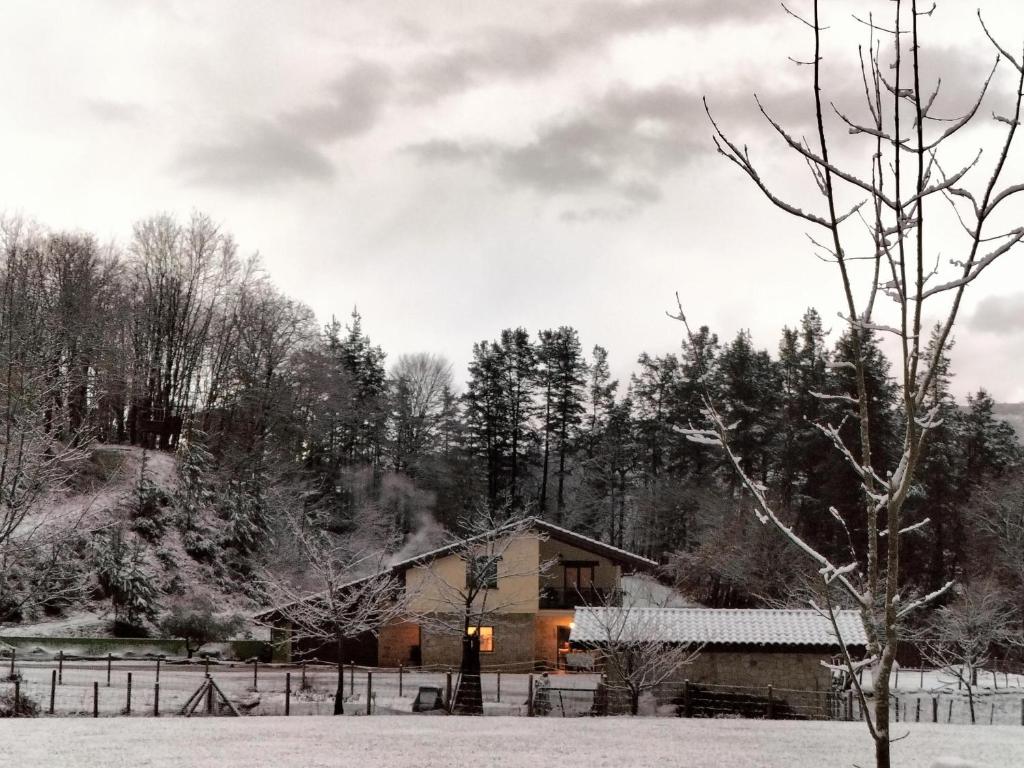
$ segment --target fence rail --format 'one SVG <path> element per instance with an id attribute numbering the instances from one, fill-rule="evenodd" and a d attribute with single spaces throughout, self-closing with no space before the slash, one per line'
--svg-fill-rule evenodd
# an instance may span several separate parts
<path id="1" fill-rule="evenodd" d="M 281 664 L 174 659 L 57 658 L 3 660 L 0 666 L 0 715 L 20 701 L 33 701 L 42 716 L 178 716 L 209 678 L 227 702 L 242 715 L 333 715 L 336 691 L 341 690 L 345 715 L 411 714 L 421 688 L 440 693 L 439 700 L 449 704 L 461 684 L 458 671 L 446 667 L 386 668 L 316 662 Z M 637 714 L 655 716 L 838 720 L 860 720 L 866 716 L 859 699 L 849 690 L 813 691 L 771 686 L 759 687 L 697 682 L 664 683 L 639 695 L 607 681 L 599 673 L 562 671 L 543 676 L 527 671 L 522 664 L 483 671 L 480 681 L 485 714 L 524 716 L 569 717 Z M 1002 724 L 1024 725 L 1024 684 L 1000 673 L 997 687 L 974 689 L 970 695 L 931 670 L 925 677 L 936 685 L 895 690 L 890 705 L 890 719 L 907 722 Z M 917 674 L 902 670 L 903 681 Z M 206 706 L 196 708 L 196 714 L 204 714 Z"/>

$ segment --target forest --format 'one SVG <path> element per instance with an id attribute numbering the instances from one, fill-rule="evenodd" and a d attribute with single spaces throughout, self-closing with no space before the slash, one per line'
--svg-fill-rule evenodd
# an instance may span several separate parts
<path id="1" fill-rule="evenodd" d="M 341 538 L 372 525 L 394 555 L 423 548 L 475 516 L 512 511 L 532 515 L 660 561 L 663 578 L 705 605 L 728 607 L 797 605 L 812 577 L 786 539 L 751 515 L 748 493 L 722 455 L 689 439 L 686 431 L 702 421 L 701 392 L 710 391 L 726 421 L 739 425 L 732 448 L 795 532 L 837 561 L 863 544 L 865 533 L 841 522 L 856 519 L 862 486 L 827 430 L 858 454 L 849 332 L 832 335 L 815 308 L 797 309 L 773 351 L 756 348 L 747 330 L 723 340 L 705 326 L 677 354 L 640 355 L 628 381 L 612 380 L 608 352 L 570 327 L 482 329 L 464 375 L 435 350 L 391 358 L 376 344 L 357 311 L 323 323 L 305 305 L 279 291 L 256 257 L 242 257 L 231 235 L 199 212 L 184 222 L 162 214 L 137 223 L 127 245 L 102 245 L 88 233 L 52 232 L 23 220 L 5 219 L 0 230 L 0 622 L 56 616 L 85 600 L 111 600 L 118 619 L 128 627 L 152 620 L 162 603 L 188 591 L 178 572 L 183 556 L 201 564 L 219 590 L 255 604 L 264 597 L 258 576 L 287 552 L 284 518 L 297 513 L 307 525 Z M 959 405 L 951 394 L 949 360 L 933 385 L 941 423 L 930 434 L 905 514 L 911 533 L 902 556 L 910 587 L 926 593 L 951 579 L 988 584 L 1005 595 L 1024 594 L 1023 452 L 1013 429 L 995 415 L 993 399 L 982 389 Z M 143 448 L 143 460 L 117 515 L 96 520 L 85 514 L 50 514 L 69 493 L 86 485 L 97 445 Z M 860 338 L 867 364 L 874 455 L 883 467 L 899 453 L 900 403 L 883 348 L 869 331 Z M 176 481 L 166 488 L 147 474 L 147 464 L 160 455 L 174 455 Z M 172 532 L 184 543 L 182 552 L 162 545 Z"/>

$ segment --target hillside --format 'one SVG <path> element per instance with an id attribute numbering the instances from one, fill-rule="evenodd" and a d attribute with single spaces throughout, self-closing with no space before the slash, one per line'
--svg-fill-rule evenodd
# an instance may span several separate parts
<path id="1" fill-rule="evenodd" d="M 112 601 L 103 594 L 102 570 L 112 547 L 119 547 L 127 561 L 143 574 L 155 591 L 153 602 L 156 611 L 142 622 L 142 629 L 154 633 L 162 611 L 177 597 L 200 593 L 208 594 L 220 610 L 242 612 L 252 606 L 243 593 L 243 582 L 225 566 L 226 557 L 220 545 L 223 523 L 212 509 L 198 510 L 185 526 L 175 500 L 181 485 L 176 455 L 127 446 L 96 444 L 68 468 L 68 481 L 61 493 L 54 493 L 40 501 L 28 530 L 59 530 L 64 548 L 63 579 L 77 578 L 79 587 L 42 606 L 29 607 L 0 626 L 0 636 L 107 636 L 115 633 Z"/>

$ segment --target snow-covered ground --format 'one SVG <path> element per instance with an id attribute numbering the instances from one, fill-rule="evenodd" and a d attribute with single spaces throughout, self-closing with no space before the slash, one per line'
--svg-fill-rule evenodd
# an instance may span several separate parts
<path id="1" fill-rule="evenodd" d="M 562 719 L 418 717 L 381 718 L 303 718 L 126 720 L 122 719 L 18 720 L 5 722 L 0 747 L 0 764 L 31 768 L 57 765 L 73 768 L 97 766 L 131 766 L 135 768 L 183 768 L 187 766 L 217 766 L 221 768 L 277 768 L 300 765 L 309 768 L 354 764 L 364 768 L 438 768 L 456 765 L 483 765 L 511 768 L 566 765 L 602 768 L 685 766 L 689 768 L 822 768 L 826 766 L 873 765 L 871 744 L 863 725 L 854 723 L 610 718 Z M 892 746 L 897 768 L 928 768 L 951 765 L 1002 768 L 1024 765 L 1024 728 L 912 725 L 894 735 L 909 735 Z"/>

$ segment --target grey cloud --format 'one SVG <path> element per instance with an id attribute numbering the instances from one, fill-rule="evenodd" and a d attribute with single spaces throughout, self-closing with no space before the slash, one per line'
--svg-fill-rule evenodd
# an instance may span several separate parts
<path id="1" fill-rule="evenodd" d="M 738 18 L 748 21 L 779 11 L 773 4 L 758 0 L 656 0 L 644 3 L 591 0 L 580 5 L 568 24 L 552 32 L 526 32 L 503 28 L 478 30 L 473 41 L 443 54 L 424 57 L 410 72 L 411 90 L 416 99 L 431 100 L 472 87 L 488 77 L 501 76 L 513 78 L 531 77 L 547 73 L 568 57 L 600 48 L 617 37 L 685 25 L 701 27 Z"/>
<path id="2" fill-rule="evenodd" d="M 180 154 L 176 164 L 177 170 L 191 183 L 247 189 L 271 186 L 292 181 L 325 181 L 333 178 L 334 170 L 328 158 L 301 137 L 269 122 L 249 122 L 239 127 L 229 140 L 193 143 Z"/>
<path id="3" fill-rule="evenodd" d="M 975 311 L 967 323 L 969 329 L 1001 336 L 1015 335 L 1024 332 L 1024 291 L 1013 294 L 986 297 L 979 302 Z"/>
<path id="4" fill-rule="evenodd" d="M 512 186 L 526 188 L 543 194 L 598 195 L 609 197 L 615 204 L 591 207 L 582 212 L 569 212 L 565 218 L 576 220 L 626 216 L 661 199 L 660 182 L 711 148 L 707 130 L 694 130 L 696 125 L 707 128 L 698 94 L 668 85 L 652 89 L 615 88 L 573 116 L 541 126 L 532 140 L 518 144 L 436 139 L 406 148 L 424 163 L 485 163 L 497 177 Z"/>
<path id="5" fill-rule="evenodd" d="M 328 101 L 283 115 L 280 123 L 302 134 L 318 141 L 328 142 L 361 134 L 372 128 L 390 99 L 394 83 L 392 75 L 388 68 L 376 62 L 359 61 L 329 87 Z"/>
<path id="6" fill-rule="evenodd" d="M 488 159 L 497 149 L 496 145 L 488 142 L 461 142 L 445 139 L 435 139 L 405 147 L 404 151 L 425 162 L 448 163 Z"/>
<path id="7" fill-rule="evenodd" d="M 113 123 L 128 123 L 135 122 L 142 118 L 146 112 L 144 107 L 135 103 L 101 99 L 92 99 L 85 104 L 91 115 L 104 122 Z"/>

